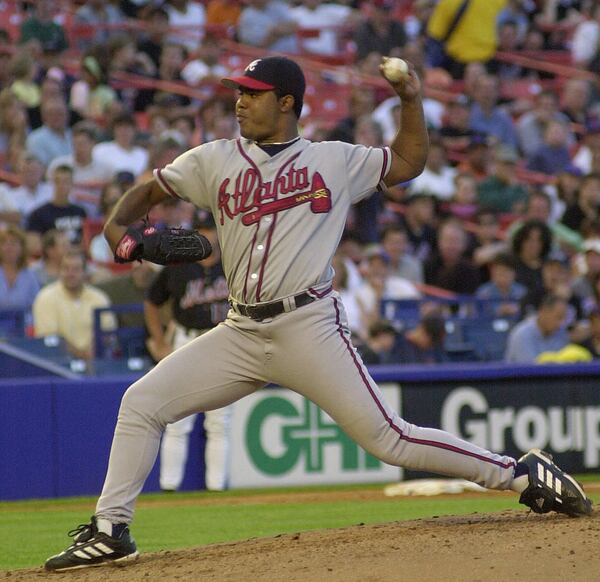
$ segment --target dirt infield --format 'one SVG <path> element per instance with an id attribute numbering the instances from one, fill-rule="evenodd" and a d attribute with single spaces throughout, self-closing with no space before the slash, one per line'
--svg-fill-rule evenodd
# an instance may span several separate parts
<path id="1" fill-rule="evenodd" d="M 214 545 L 193 549 L 145 554 L 136 562 L 124 567 L 109 566 L 51 575 L 39 569 L 0 572 L 0 580 L 13 582 L 49 580 L 75 582 L 147 582 L 151 581 L 254 582 L 336 582 L 341 581 L 379 582 L 384 580 L 437 581 L 494 581 L 512 579 L 553 581 L 564 580 L 592 581 L 600 579 L 600 508 L 596 506 L 591 518 L 573 519 L 555 514 L 540 516 L 521 511 L 437 518 L 311 532 Z"/>

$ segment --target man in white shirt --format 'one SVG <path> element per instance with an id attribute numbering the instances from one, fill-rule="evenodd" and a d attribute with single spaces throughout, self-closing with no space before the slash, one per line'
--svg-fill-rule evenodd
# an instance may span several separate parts
<path id="1" fill-rule="evenodd" d="M 133 173 L 136 177 L 143 173 L 147 168 L 149 156 L 148 151 L 141 147 L 134 145 L 136 129 L 135 121 L 130 114 L 121 114 L 114 119 L 113 126 L 113 131 L 114 141 L 102 142 L 94 146 L 92 153 L 93 160 L 105 163 L 109 165 L 114 176 L 117 172 L 127 171 Z"/>
<path id="2" fill-rule="evenodd" d="M 52 176 L 54 169 L 62 165 L 67 165 L 73 168 L 73 189 L 71 193 L 71 202 L 83 207 L 89 217 L 99 217 L 99 202 L 102 189 L 113 177 L 113 168 L 105 159 L 93 159 L 92 152 L 96 143 L 96 127 L 91 123 L 82 120 L 73 127 L 73 154 L 55 158 L 48 168 L 47 176 Z"/>
<path id="3" fill-rule="evenodd" d="M 206 14 L 205 9 L 202 3 L 194 1 L 182 0 L 170 0 L 164 4 L 164 8 L 168 14 L 169 18 L 169 27 L 174 29 L 173 34 L 168 37 L 168 41 L 184 45 L 190 51 L 195 51 L 198 47 L 204 35 L 206 22 Z"/>
<path id="4" fill-rule="evenodd" d="M 440 142 L 431 142 L 428 157 L 424 171 L 416 178 L 410 182 L 409 190 L 412 192 L 427 192 L 439 200 L 449 200 L 454 195 L 456 170 L 448 164 L 445 147 Z"/>
<path id="5" fill-rule="evenodd" d="M 301 5 L 290 9 L 290 15 L 297 25 L 299 30 L 314 30 L 316 35 L 303 38 L 300 42 L 303 50 L 316 55 L 331 56 L 339 52 L 338 38 L 340 31 L 336 29 L 347 24 L 353 13 L 351 8 L 338 4 L 326 3 L 321 0 L 302 0 Z"/>
<path id="6" fill-rule="evenodd" d="M 18 172 L 20 180 L 20 185 L 14 188 L 6 188 L 0 195 L 0 207 L 12 210 L 19 213 L 22 220 L 34 210 L 40 206 L 49 202 L 53 196 L 53 189 L 51 185 L 43 180 L 44 174 L 44 166 L 34 154 L 25 151 L 20 157 L 18 164 Z"/>

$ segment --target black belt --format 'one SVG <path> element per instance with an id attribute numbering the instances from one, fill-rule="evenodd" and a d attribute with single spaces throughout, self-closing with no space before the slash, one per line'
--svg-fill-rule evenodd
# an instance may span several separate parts
<path id="1" fill-rule="evenodd" d="M 259 321 L 279 315 L 287 311 L 291 311 L 297 308 L 314 302 L 317 298 L 306 292 L 303 292 L 286 300 L 282 300 L 266 303 L 253 305 L 243 304 L 233 302 L 231 307 L 239 314 L 248 317 L 254 320 Z M 286 301 L 291 307 L 285 308 Z"/>

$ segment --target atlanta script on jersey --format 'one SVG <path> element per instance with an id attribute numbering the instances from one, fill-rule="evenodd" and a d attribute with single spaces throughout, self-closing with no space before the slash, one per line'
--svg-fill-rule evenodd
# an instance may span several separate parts
<path id="1" fill-rule="evenodd" d="M 370 195 L 378 186 L 389 169 L 392 157 L 388 148 L 371 148 L 338 142 L 311 142 L 303 138 L 272 157 L 249 139 L 213 141 L 188 151 L 164 168 L 155 171 L 155 177 L 166 192 L 213 212 L 216 222 L 223 255 L 223 264 L 232 299 L 244 303 L 255 303 L 275 300 L 308 288 L 325 289 L 333 278 L 330 263 L 342 233 L 350 205 Z M 294 263 L 294 276 L 289 276 L 289 268 Z"/>

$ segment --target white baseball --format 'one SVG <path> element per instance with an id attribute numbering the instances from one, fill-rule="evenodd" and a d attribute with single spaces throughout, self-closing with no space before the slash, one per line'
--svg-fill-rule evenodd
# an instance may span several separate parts
<path id="1" fill-rule="evenodd" d="M 390 82 L 394 83 L 398 82 L 408 75 L 409 71 L 408 64 L 402 59 L 394 57 L 389 58 L 384 56 L 383 69 L 383 74 Z"/>

